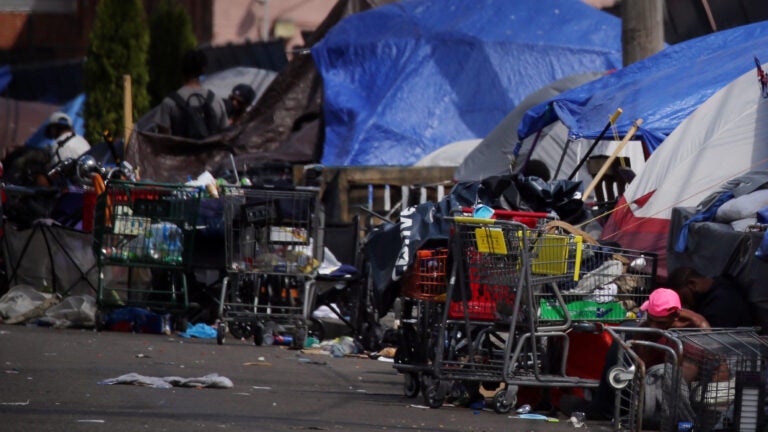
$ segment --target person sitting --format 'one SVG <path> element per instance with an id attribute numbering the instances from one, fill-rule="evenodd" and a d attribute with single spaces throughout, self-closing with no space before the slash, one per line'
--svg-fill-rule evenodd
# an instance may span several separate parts
<path id="1" fill-rule="evenodd" d="M 713 327 L 748 327 L 757 325 L 752 310 L 735 281 L 725 276 L 708 277 L 701 274 L 691 267 L 680 267 L 671 272 L 668 281 L 670 285 L 680 296 L 682 303 L 685 307 L 695 311 L 704 316 Z"/>
<path id="2" fill-rule="evenodd" d="M 657 288 L 650 294 L 648 299 L 639 307 L 645 314 L 644 318 L 635 326 L 642 328 L 651 328 L 661 330 L 688 328 L 707 329 L 711 327 L 705 317 L 691 310 L 683 308 L 680 298 L 676 291 L 668 288 Z M 560 402 L 560 410 L 569 415 L 575 411 L 583 411 L 588 419 L 599 420 L 612 419 L 615 407 L 615 390 L 610 384 L 608 378 L 609 372 L 617 363 L 620 346 L 617 342 L 613 342 L 606 355 L 603 370 L 598 387 L 590 401 L 570 395 L 564 395 Z M 657 349 L 652 349 L 641 345 L 637 345 L 632 348 L 644 363 L 647 371 L 651 367 L 665 363 L 664 351 Z M 658 344 L 668 344 L 666 338 L 655 333 L 646 333 L 638 332 L 632 339 L 654 342 Z"/>
<path id="3" fill-rule="evenodd" d="M 45 130 L 45 137 L 54 141 L 49 148 L 50 155 L 49 168 L 52 168 L 67 160 L 76 159 L 81 155 L 89 150 L 91 146 L 86 139 L 80 136 L 75 133 L 72 120 L 68 115 L 62 112 L 55 112 L 49 118 Z"/>
<path id="4" fill-rule="evenodd" d="M 249 109 L 255 98 L 255 92 L 251 86 L 247 84 L 242 83 L 236 85 L 232 90 L 225 103 L 230 125 L 239 124 L 243 119 L 245 114 Z"/>
<path id="5" fill-rule="evenodd" d="M 219 132 L 227 127 L 229 123 L 224 102 L 210 90 L 203 87 L 201 83 L 201 77 L 207 64 L 207 59 L 203 51 L 197 50 L 190 50 L 184 54 L 181 65 L 184 84 L 175 92 L 164 98 L 153 119 L 156 131 L 159 133 L 194 139 L 202 139 Z"/>

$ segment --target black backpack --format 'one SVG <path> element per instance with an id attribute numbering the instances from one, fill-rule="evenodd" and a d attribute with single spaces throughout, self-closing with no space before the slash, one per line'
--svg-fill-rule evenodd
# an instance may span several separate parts
<path id="1" fill-rule="evenodd" d="M 203 139 L 220 131 L 221 130 L 216 113 L 213 107 L 213 103 L 215 99 L 215 95 L 212 90 L 208 90 L 205 98 L 199 93 L 192 93 L 185 102 L 177 92 L 172 93 L 170 97 L 177 105 L 179 109 L 179 113 L 178 117 L 172 120 L 171 131 L 173 135 L 194 139 Z"/>

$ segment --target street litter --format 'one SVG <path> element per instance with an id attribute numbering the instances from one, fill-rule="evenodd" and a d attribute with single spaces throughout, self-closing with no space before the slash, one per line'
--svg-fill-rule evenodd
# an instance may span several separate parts
<path id="1" fill-rule="evenodd" d="M 9 406 L 22 406 L 29 405 L 30 401 L 31 400 L 27 400 L 23 402 L 4 402 L 0 403 L 0 405 Z"/>
<path id="2" fill-rule="evenodd" d="M 188 378 L 184 378 L 172 376 L 166 377 L 151 377 L 140 375 L 136 373 L 130 373 L 114 378 L 107 379 L 97 383 L 100 384 L 108 385 L 119 384 L 127 384 L 151 387 L 156 388 L 187 387 L 224 388 L 233 388 L 232 380 L 214 373 L 202 377 Z"/>
<path id="3" fill-rule="evenodd" d="M 197 324 L 188 326 L 186 331 L 178 334 L 180 337 L 189 338 L 193 337 L 198 338 L 216 338 L 217 334 L 216 329 L 211 326 L 204 323 L 199 323 Z"/>
<path id="4" fill-rule="evenodd" d="M 260 361 L 256 362 L 247 362 L 243 363 L 243 366 L 272 366 L 272 364 L 268 362 L 263 361 Z"/>
<path id="5" fill-rule="evenodd" d="M 318 361 L 309 359 L 304 357 L 300 357 L 298 360 L 300 363 L 316 365 L 327 365 L 327 362 L 323 361 Z"/>
<path id="6" fill-rule="evenodd" d="M 80 423 L 105 423 L 105 421 L 101 419 L 78 419 L 77 422 Z"/>
<path id="7" fill-rule="evenodd" d="M 527 419 L 540 420 L 544 420 L 548 422 L 559 422 L 558 418 L 548 417 L 544 415 L 531 413 L 525 413 L 527 414 L 523 414 L 515 416 L 508 416 L 508 418 L 513 419 Z"/>

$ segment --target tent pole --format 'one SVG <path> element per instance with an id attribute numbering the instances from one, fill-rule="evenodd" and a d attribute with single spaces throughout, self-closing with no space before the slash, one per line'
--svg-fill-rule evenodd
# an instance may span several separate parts
<path id="1" fill-rule="evenodd" d="M 589 157 L 594 150 L 596 146 L 603 138 L 609 129 L 616 121 L 618 117 L 622 114 L 623 110 L 619 107 L 614 114 L 610 117 L 608 122 L 604 128 L 598 136 L 593 142 L 585 154 L 581 159 L 577 165 L 568 177 L 568 180 L 572 180 Z"/>

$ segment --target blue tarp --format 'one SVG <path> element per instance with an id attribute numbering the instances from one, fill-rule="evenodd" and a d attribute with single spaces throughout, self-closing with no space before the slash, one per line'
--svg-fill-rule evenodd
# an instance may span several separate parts
<path id="1" fill-rule="evenodd" d="M 11 81 L 12 75 L 10 66 L 5 65 L 0 67 L 0 94 L 6 89 L 8 85 Z"/>
<path id="2" fill-rule="evenodd" d="M 591 82 L 563 93 L 529 110 L 524 117 L 518 130 L 519 137 L 523 139 L 535 133 L 543 127 L 559 119 L 566 125 L 574 138 L 596 138 L 604 127 L 612 113 L 619 107 L 624 111 L 616 126 L 618 134 L 624 136 L 637 118 L 642 118 L 644 122 L 637 134 L 645 143 L 649 151 L 655 150 L 668 135 L 704 101 L 732 81 L 755 67 L 753 57 L 760 54 L 768 45 L 768 22 L 761 22 L 715 33 L 671 46 L 652 56 Z M 755 91 L 760 91 L 756 77 Z"/>
<path id="3" fill-rule="evenodd" d="M 334 166 L 387 165 L 410 165 L 439 147 L 455 141 L 484 137 L 528 94 L 560 78 L 577 73 L 608 70 L 621 66 L 621 24 L 619 19 L 579 1 L 561 0 L 406 0 L 350 16 L 338 23 L 311 51 L 323 79 L 324 91 L 325 139 L 322 163 Z"/>
<path id="4" fill-rule="evenodd" d="M 83 116 L 83 107 L 85 100 L 85 94 L 82 93 L 61 107 L 58 111 L 63 112 L 69 116 L 72 120 L 75 132 L 79 135 L 84 135 L 85 131 L 85 120 Z M 48 122 L 44 122 L 37 130 L 26 142 L 25 145 L 27 146 L 39 148 L 45 147 L 51 144 L 51 140 L 45 137 L 44 133 Z"/>

